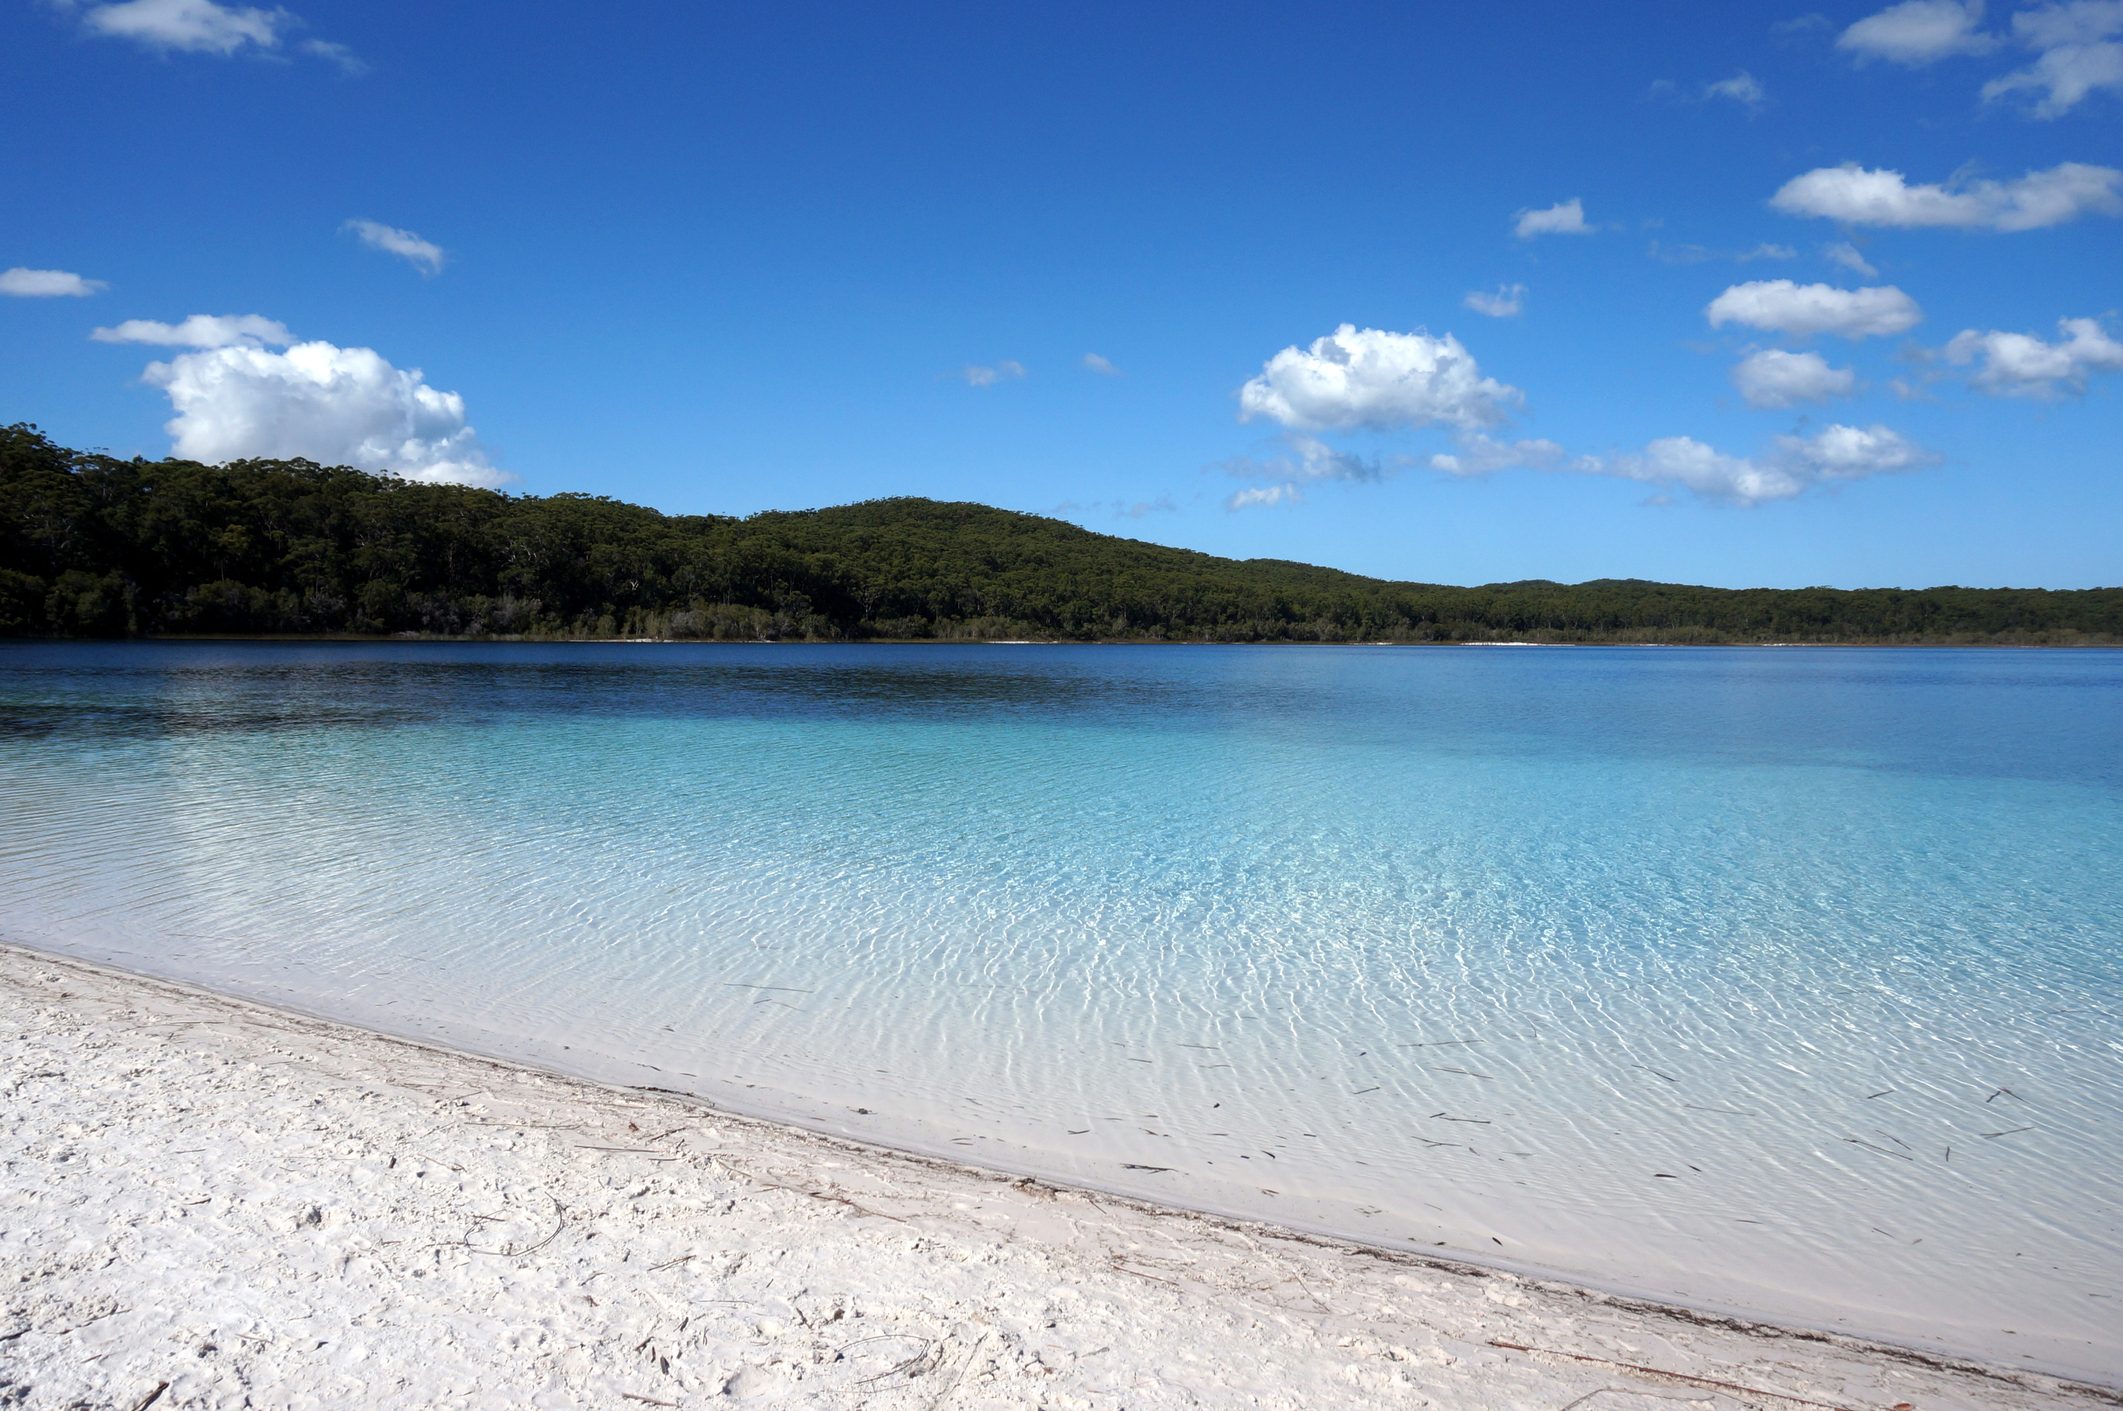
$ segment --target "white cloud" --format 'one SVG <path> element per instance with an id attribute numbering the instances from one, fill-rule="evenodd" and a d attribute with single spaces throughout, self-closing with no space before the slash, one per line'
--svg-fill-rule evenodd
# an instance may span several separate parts
<path id="1" fill-rule="evenodd" d="M 1346 323 L 1302 349 L 1292 346 L 1276 354 L 1239 390 L 1241 420 L 1265 417 L 1297 430 L 1373 428 L 1382 429 L 1442 425 L 1471 430 L 1498 422 L 1521 396 L 1518 390 L 1481 374 L 1473 356 L 1449 333 L 1437 338 L 1423 332 L 1402 333 L 1358 328 Z"/>
<path id="2" fill-rule="evenodd" d="M 1281 438 L 1283 450 L 1269 456 L 1239 456 L 1223 462 L 1220 468 L 1227 474 L 1243 478 L 1294 483 L 1301 481 L 1328 481 L 1373 482 L 1383 478 L 1387 469 L 1377 460 L 1340 450 L 1308 435 L 1287 431 Z"/>
<path id="3" fill-rule="evenodd" d="M 1651 257 L 1667 264 L 1688 265 L 1727 260 L 1743 264 L 1763 260 L 1781 261 L 1796 258 L 1797 250 L 1789 245 L 1765 242 L 1746 250 L 1729 251 L 1719 250 L 1693 243 L 1669 245 L 1654 240 L 1646 251 Z"/>
<path id="4" fill-rule="evenodd" d="M 1225 508 L 1232 511 L 1255 507 L 1273 506 L 1279 504 L 1295 504 L 1303 498 L 1296 484 L 1281 484 L 1238 490 L 1226 500 Z"/>
<path id="5" fill-rule="evenodd" d="M 1618 457 L 1603 464 L 1601 472 L 1637 481 L 1681 487 L 1704 497 L 1750 505 L 1796 497 L 1812 488 L 1887 473 L 1914 470 L 1935 463 L 1936 457 L 1885 426 L 1858 427 L 1836 424 L 1811 438 L 1779 436 L 1770 451 L 1761 457 L 1734 457 L 1687 436 L 1653 440 L 1642 453 Z"/>
<path id="6" fill-rule="evenodd" d="M 1982 0 L 1907 0 L 1851 24 L 1839 37 L 1836 45 L 1862 59 L 1879 58 L 1910 66 L 1923 66 L 1954 55 L 1984 53 L 1996 45 L 1997 39 L 1979 29 L 1984 9 Z"/>
<path id="7" fill-rule="evenodd" d="M 302 21 L 285 9 L 223 4 L 215 0 L 118 0 L 114 3 L 94 3 L 81 11 L 83 25 L 92 34 L 129 40 L 162 51 L 229 55 L 250 51 L 278 51 L 289 34 L 301 27 Z M 297 46 L 301 51 L 333 62 L 350 75 L 366 72 L 366 65 L 344 44 L 312 38 Z M 62 8 L 73 9 L 72 0 L 53 0 Z"/>
<path id="8" fill-rule="evenodd" d="M 2052 344 L 2030 334 L 2000 331 L 1963 330 L 1945 346 L 1946 359 L 1958 365 L 1981 362 L 1971 381 L 1977 387 L 1996 394 L 2044 398 L 2083 391 L 2092 372 L 2123 370 L 2123 343 L 2109 336 L 2097 321 L 2088 317 L 2059 319 L 2060 339 Z"/>
<path id="9" fill-rule="evenodd" d="M 2036 116 L 2052 119 L 2070 110 L 2091 93 L 2100 90 L 2123 91 L 2123 45 L 2112 41 L 2094 44 L 2061 46 L 2041 53 L 2032 65 L 1987 83 L 1981 93 L 1989 101 L 2020 90 L 2039 89 L 2046 95 L 2031 109 Z"/>
<path id="10" fill-rule="evenodd" d="M 2012 25 L 2016 37 L 2031 48 L 2042 50 L 2068 45 L 2089 43 L 2123 34 L 2123 0 L 2064 0 L 2064 3 L 2050 3 L 2023 10 L 2013 16 Z"/>
<path id="11" fill-rule="evenodd" d="M 1426 462 L 1430 469 L 1455 476 L 1469 477 L 1486 475 L 1509 469 L 1528 468 L 1551 470 L 1561 468 L 1567 457 L 1564 448 L 1554 441 L 1537 438 L 1506 442 L 1475 431 L 1458 437 L 1456 452 L 1432 454 Z M 1577 468 L 1590 470 L 1596 467 L 1596 463 L 1586 459 Z"/>
<path id="12" fill-rule="evenodd" d="M 1705 99 L 1720 98 L 1737 102 L 1751 111 L 1759 109 L 1766 100 L 1766 92 L 1762 84 L 1744 69 L 1727 78 L 1707 84 L 1702 92 Z"/>
<path id="13" fill-rule="evenodd" d="M 1736 365 L 1731 374 L 1734 385 L 1750 406 L 1767 409 L 1786 408 L 1802 403 L 1849 395 L 1857 383 L 1852 368 L 1835 368 L 1817 353 L 1766 349 L 1753 353 Z"/>
<path id="14" fill-rule="evenodd" d="M 2031 171 L 2012 181 L 1981 180 L 1912 186 L 1899 171 L 1864 168 L 1855 163 L 1810 171 L 1787 182 L 1771 199 L 1771 205 L 1785 213 L 1830 218 L 1847 224 L 1898 227 L 1942 227 L 2019 231 L 2058 225 L 2090 212 L 2123 213 L 2123 170 L 2068 161 L 2046 171 Z"/>
<path id="15" fill-rule="evenodd" d="M 68 271 L 14 267 L 0 273 L 0 295 L 16 297 L 87 297 L 108 288 L 104 281 L 89 279 Z"/>
<path id="16" fill-rule="evenodd" d="M 1459 438 L 1457 451 L 1428 457 L 1430 469 L 1467 478 L 1510 469 L 1528 468 L 1547 472 L 1600 476 L 1688 490 L 1707 499 L 1744 506 L 1793 498 L 1814 488 L 1879 474 L 1920 469 L 1938 458 L 1884 426 L 1858 427 L 1836 424 L 1812 437 L 1778 436 L 1766 452 L 1756 457 L 1732 456 L 1685 435 L 1654 440 L 1643 451 L 1610 457 L 1570 456 L 1559 444 L 1545 440 L 1499 441 L 1476 432 Z"/>
<path id="17" fill-rule="evenodd" d="M 167 394 L 177 414 L 167 425 L 175 455 L 208 462 L 257 457 L 296 457 L 400 474 L 410 479 L 492 486 L 512 478 L 492 463 L 468 421 L 462 396 L 430 387 L 418 369 L 397 369 L 370 348 L 341 348 L 326 342 L 305 342 L 277 352 L 241 344 L 188 353 L 148 366 L 143 379 Z"/>
<path id="18" fill-rule="evenodd" d="M 1523 210 L 1517 214 L 1514 228 L 1518 238 L 1527 239 L 1546 234 L 1590 234 L 1594 228 L 1586 223 L 1581 198 L 1572 198 L 1551 207 L 1539 210 Z"/>
<path id="19" fill-rule="evenodd" d="M 959 374 L 968 385 L 978 388 L 988 388 L 1007 380 L 1021 380 L 1027 376 L 1027 369 L 1016 360 L 1004 359 L 993 365 L 966 365 Z"/>
<path id="20" fill-rule="evenodd" d="M 1830 262 L 1866 278 L 1876 278 L 1879 272 L 1851 242 L 1831 242 L 1822 247 L 1821 255 Z"/>
<path id="21" fill-rule="evenodd" d="M 132 40 L 156 48 L 227 55 L 251 45 L 267 50 L 278 46 L 282 30 L 294 22 L 286 10 L 225 6 L 213 0 L 124 0 L 90 7 L 82 17 L 87 28 L 98 34 Z"/>
<path id="22" fill-rule="evenodd" d="M 1853 339 L 1901 333 L 1920 321 L 1921 313 L 1915 301 L 1894 285 L 1846 290 L 1823 284 L 1800 285 L 1788 279 L 1744 283 L 1728 288 L 1706 307 L 1705 316 L 1714 328 L 1733 323 L 1802 338 L 1826 332 Z"/>
<path id="23" fill-rule="evenodd" d="M 282 323 L 259 315 L 192 315 L 175 325 L 151 320 L 129 319 L 113 327 L 99 327 L 90 334 L 94 341 L 208 349 L 230 346 L 284 346 L 296 340 Z"/>
<path id="24" fill-rule="evenodd" d="M 357 56 L 350 47 L 342 43 L 313 39 L 305 41 L 299 46 L 303 52 L 322 58 L 338 66 L 342 72 L 350 76 L 361 76 L 369 71 L 369 65 Z"/>
<path id="25" fill-rule="evenodd" d="M 342 228 L 356 234 L 364 245 L 402 257 L 426 274 L 438 273 L 445 263 L 445 253 L 441 247 L 408 230 L 392 227 L 370 219 L 358 218 L 348 220 Z"/>
<path id="26" fill-rule="evenodd" d="M 1081 359 L 1081 366 L 1088 371 L 1107 377 L 1117 377 L 1122 375 L 1121 370 L 1107 358 L 1095 352 L 1086 352 Z"/>
<path id="27" fill-rule="evenodd" d="M 1462 298 L 1463 307 L 1493 318 L 1515 317 L 1523 311 L 1526 286 L 1519 283 L 1500 285 L 1493 294 L 1480 291 L 1469 292 Z"/>
<path id="28" fill-rule="evenodd" d="M 2123 43 L 2116 42 L 2123 33 L 2123 0 L 2068 0 L 2021 11 L 2012 18 L 2013 30 L 2019 42 L 2038 53 L 2032 64 L 1985 84 L 1981 95 L 1988 101 L 2019 91 L 2038 90 L 2045 95 L 2031 110 L 2043 119 L 2059 116 L 2099 89 L 2123 91 Z"/>

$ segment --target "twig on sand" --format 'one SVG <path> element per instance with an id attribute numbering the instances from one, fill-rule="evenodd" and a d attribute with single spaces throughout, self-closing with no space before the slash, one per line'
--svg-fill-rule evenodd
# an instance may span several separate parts
<path id="1" fill-rule="evenodd" d="M 940 1407 L 953 1396 L 976 1360 L 991 1335 L 991 1332 L 984 1331 L 960 1366 L 957 1375 L 930 1402 L 931 1411 Z"/>
<path id="2" fill-rule="evenodd" d="M 1848 1407 L 1808 1399 L 1791 1394 L 1589 1355 L 1539 1348 L 1505 1340 L 1490 1340 L 1489 1345 L 1496 1348 L 1621 1370 L 1665 1382 L 1733 1393 L 1800 1406 L 1819 1408 L 1823 1411 L 1851 1411 Z"/>
<path id="3" fill-rule="evenodd" d="M 474 1253 L 516 1258 L 521 1258 L 541 1250 L 551 1244 L 566 1227 L 565 1209 L 556 1197 L 547 1192 L 555 1210 L 556 1222 L 554 1229 L 536 1243 L 519 1248 L 508 1247 L 490 1248 L 474 1245 L 469 1241 L 469 1231 L 466 1239 L 446 1242 L 435 1247 L 445 1247 L 449 1245 L 459 1245 Z M 491 1222 L 495 1217 L 477 1217 Z"/>
<path id="4" fill-rule="evenodd" d="M 856 1385 L 867 1385 L 899 1375 L 918 1376 L 934 1368 L 940 1343 L 921 1338 L 923 1349 L 885 1370 L 859 1380 Z"/>
<path id="5" fill-rule="evenodd" d="M 170 1381 L 164 1380 L 159 1383 L 140 1400 L 132 1405 L 129 1411 L 145 1411 L 159 1400 L 170 1385 Z"/>
<path id="6" fill-rule="evenodd" d="M 715 1160 L 719 1166 L 761 1187 L 779 1190 L 832 1204 L 836 1204 L 861 1214 L 903 1223 L 907 1218 L 872 1208 L 830 1189 L 813 1190 L 768 1179 L 755 1174 L 718 1155 Z"/>
<path id="7" fill-rule="evenodd" d="M 662 1400 L 645 1395 L 621 1390 L 619 1394 L 625 1399 L 634 1402 L 669 1408 L 679 1406 L 677 1402 Z"/>

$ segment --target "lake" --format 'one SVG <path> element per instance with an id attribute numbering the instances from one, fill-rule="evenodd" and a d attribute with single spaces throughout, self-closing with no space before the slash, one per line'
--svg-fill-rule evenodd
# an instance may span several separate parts
<path id="1" fill-rule="evenodd" d="M 420 1037 L 953 1158 L 1695 1304 L 2115 1379 L 2123 1350 L 2123 652 L 1804 649 L 14 643 L 0 646 L 0 937 Z"/>

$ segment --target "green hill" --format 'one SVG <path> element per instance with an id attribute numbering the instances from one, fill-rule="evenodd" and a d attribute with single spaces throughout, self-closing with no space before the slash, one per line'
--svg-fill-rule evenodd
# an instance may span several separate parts
<path id="1" fill-rule="evenodd" d="M 816 511 L 685 517 L 587 495 L 526 496 L 410 482 L 301 461 L 129 461 L 67 450 L 23 424 L 0 429 L 0 635 L 371 634 L 804 640 L 1037 638 L 1214 641 L 1565 641 L 2108 644 L 2123 642 L 2123 589 L 1724 590 L 1614 579 L 1567 586 L 1543 581 L 1463 587 L 1392 582 L 1277 560 L 1236 561 L 1093 533 L 1065 522 L 972 504 L 896 498 Z"/>

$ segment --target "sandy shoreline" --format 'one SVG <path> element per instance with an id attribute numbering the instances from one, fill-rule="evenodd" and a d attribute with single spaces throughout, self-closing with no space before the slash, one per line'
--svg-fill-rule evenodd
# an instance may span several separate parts
<path id="1" fill-rule="evenodd" d="M 2022 1407 L 2123 1405 L 2110 1391 L 1634 1303 L 1562 1285 L 1063 1189 L 730 1116 L 676 1096 L 598 1086 L 9 947 L 0 947 L 0 1081 L 8 1098 L 0 1141 L 0 1405 L 36 1408 L 155 1404 L 205 1407 L 711 1405 L 728 1399 L 815 1406 L 1496 1406 Z"/>

